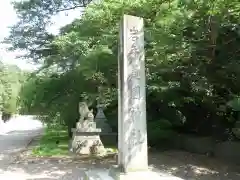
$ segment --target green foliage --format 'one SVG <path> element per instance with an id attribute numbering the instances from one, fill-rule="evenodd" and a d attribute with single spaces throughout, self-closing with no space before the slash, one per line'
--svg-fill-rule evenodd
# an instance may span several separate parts
<path id="1" fill-rule="evenodd" d="M 12 114 L 17 112 L 18 110 L 17 106 L 18 94 L 22 84 L 26 77 L 26 72 L 21 71 L 18 67 L 9 65 L 0 64 L 0 111 L 8 114 Z"/>
<path id="2" fill-rule="evenodd" d="M 161 146 L 164 143 L 170 142 L 173 137 L 174 137 L 175 133 L 172 128 L 172 125 L 170 121 L 163 119 L 159 119 L 161 120 L 153 121 L 148 123 L 148 134 L 149 144 L 153 145 L 157 145 Z M 161 145 L 157 143 L 160 141 L 163 143 Z"/>
<path id="3" fill-rule="evenodd" d="M 235 111 L 240 111 L 240 97 L 235 97 L 235 98 L 231 100 L 226 104 L 229 106 Z"/>
<path id="4" fill-rule="evenodd" d="M 6 42 L 12 44 L 11 50 L 19 49 L 23 49 L 28 50 L 28 52 L 25 57 L 27 58 L 31 58 L 35 61 L 39 63 L 42 57 L 52 53 L 48 47 L 44 47 L 45 44 L 49 44 L 55 36 L 49 33 L 47 29 L 51 23 L 51 18 L 58 13 L 66 10 L 75 9 L 79 8 L 79 15 L 80 17 L 82 7 L 84 7 L 92 1 L 90 0 L 32 0 L 28 0 L 26 1 L 20 1 L 12 2 L 13 6 L 17 13 L 20 20 L 12 27 L 10 36 L 4 40 Z"/>
<path id="5" fill-rule="evenodd" d="M 147 105 L 148 121 L 150 126 L 157 127 L 149 135 L 150 139 L 155 138 L 164 138 L 171 135 L 171 129 L 203 135 L 212 135 L 214 126 L 227 128 L 231 126 L 227 120 L 233 118 L 228 108 L 221 108 L 231 100 L 233 95 L 240 93 L 240 73 L 239 69 L 240 47 L 239 20 L 240 4 L 238 0 L 227 1 L 219 0 L 182 1 L 176 0 L 144 0 L 128 1 L 106 0 L 96 4 L 91 4 L 87 6 L 83 15 L 72 23 L 62 28 L 60 34 L 56 36 L 50 35 L 46 33 L 45 19 L 49 20 L 52 15 L 66 3 L 68 7 L 73 4 L 79 5 L 78 1 L 70 0 L 56 1 L 56 5 L 48 6 L 52 2 L 46 0 L 42 1 L 26 1 L 22 3 L 16 3 L 15 7 L 21 19 L 21 26 L 16 25 L 12 29 L 10 39 L 14 48 L 25 48 L 29 51 L 33 60 L 42 60 L 43 70 L 25 84 L 21 92 L 21 106 L 28 112 L 39 113 L 48 117 L 48 123 L 57 117 L 60 121 L 64 121 L 69 127 L 73 126 L 78 118 L 77 109 L 77 104 L 80 99 L 87 99 L 94 104 L 96 99 L 104 99 L 107 106 L 106 113 L 110 118 L 110 122 L 116 130 L 117 109 L 116 105 L 117 97 L 117 67 L 119 23 L 123 13 L 144 17 L 145 23 L 145 40 L 146 62 L 147 92 Z M 167 119 L 171 124 L 171 128 L 160 128 L 162 121 L 158 119 Z M 36 22 L 30 20 L 36 18 Z M 101 87 L 101 94 L 98 87 Z M 220 133 L 224 132 L 223 128 Z M 36 47 L 33 51 L 32 47 Z"/>

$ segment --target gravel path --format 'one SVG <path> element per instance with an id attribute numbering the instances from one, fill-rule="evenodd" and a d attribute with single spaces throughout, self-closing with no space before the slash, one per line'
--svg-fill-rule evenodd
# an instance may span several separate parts
<path id="1" fill-rule="evenodd" d="M 7 123 L 1 126 L 3 131 L 4 128 L 5 133 L 1 133 L 0 136 L 0 178 L 1 180 L 8 179 L 6 175 L 7 169 L 9 166 L 15 159 L 19 153 L 23 151 L 33 138 L 43 133 L 43 127 L 38 125 L 41 123 L 39 122 L 30 118 L 19 117 L 21 118 L 11 120 Z M 38 122 L 37 125 L 36 127 L 36 122 Z"/>
<path id="2" fill-rule="evenodd" d="M 29 130 L 12 132 L 10 135 L 4 136 L 0 136 L 0 179 L 3 180 L 13 179 L 22 180 L 82 180 L 83 172 L 90 169 L 107 169 L 116 162 L 116 157 L 113 156 L 108 158 L 100 159 L 81 158 L 75 159 L 71 157 L 41 158 L 30 157 L 31 149 L 38 144 L 38 139 L 35 139 L 31 144 L 26 151 L 22 152 L 13 162 L 14 156 L 19 150 L 23 149 L 26 144 L 34 137 L 38 136 L 42 133 L 42 129 L 36 130 Z M 223 162 L 216 159 L 180 151 L 163 151 L 165 152 L 149 153 L 149 161 L 150 167 L 157 171 L 166 173 L 188 180 L 240 180 L 240 167 L 233 164 Z"/>
<path id="3" fill-rule="evenodd" d="M 207 158 L 209 157 L 178 151 L 166 151 L 159 153 L 150 153 L 149 161 L 150 167 L 156 171 L 169 174 L 175 176 L 179 177 L 185 180 L 240 180 L 240 167 L 233 164 L 225 163 L 213 158 Z M 83 172 L 90 169 L 108 169 L 111 165 L 115 164 L 116 157 L 112 157 L 101 159 L 96 160 L 88 158 L 80 158 L 76 159 L 70 158 L 34 158 L 29 155 L 31 149 L 30 147 L 29 151 L 25 151 L 17 161 L 10 166 L 7 170 L 8 174 L 9 173 L 15 174 L 20 180 L 52 180 L 56 179 L 61 180 L 80 180 L 83 176 Z"/>
<path id="4" fill-rule="evenodd" d="M 6 135 L 0 135 L 0 172 L 3 172 L 12 161 L 14 161 L 15 157 L 22 151 L 26 148 L 26 147 L 31 141 L 34 137 L 42 133 L 43 130 L 41 129 L 35 129 L 37 130 L 19 131 L 15 131 L 10 133 Z"/>
<path id="5" fill-rule="evenodd" d="M 83 176 L 83 172 L 87 170 L 96 168 L 105 169 L 109 168 L 111 165 L 115 163 L 115 158 L 111 157 L 103 159 L 94 159 L 86 157 L 79 158 L 67 157 L 40 158 L 32 157 L 31 154 L 32 149 L 38 144 L 39 137 L 34 140 L 30 145 L 26 151 L 22 152 L 20 156 L 16 160 L 16 161 L 11 164 L 6 171 L 6 174 L 13 174 L 20 180 L 55 180 L 53 179 L 62 180 L 82 180 Z"/>

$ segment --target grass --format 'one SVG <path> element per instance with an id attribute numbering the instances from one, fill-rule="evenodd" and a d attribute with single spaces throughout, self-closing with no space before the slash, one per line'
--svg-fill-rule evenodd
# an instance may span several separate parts
<path id="1" fill-rule="evenodd" d="M 69 146 L 68 148 L 69 143 L 69 139 L 67 130 L 62 127 L 48 127 L 45 131 L 44 135 L 43 136 L 40 140 L 39 145 L 34 148 L 33 147 L 32 154 L 33 156 L 42 157 L 65 157 L 69 155 Z M 111 141 L 109 139 L 103 140 L 106 141 L 102 143 L 105 144 L 105 148 L 111 149 L 113 152 L 117 152 L 117 150 L 116 146 L 112 145 Z"/>
<path id="2" fill-rule="evenodd" d="M 58 156 L 65 156 L 69 154 L 69 147 L 68 149 L 69 139 L 68 135 L 67 130 L 66 130 L 62 128 L 47 128 L 43 136 L 40 140 L 39 145 L 32 150 L 32 154 L 35 156 L 45 156 L 49 157 Z"/>

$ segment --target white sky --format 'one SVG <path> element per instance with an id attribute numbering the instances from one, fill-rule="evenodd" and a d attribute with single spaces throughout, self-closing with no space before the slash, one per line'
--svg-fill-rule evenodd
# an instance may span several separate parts
<path id="1" fill-rule="evenodd" d="M 9 27 L 17 22 L 17 16 L 11 4 L 11 0 L 0 0 L 0 41 L 4 41 L 2 40 L 9 35 Z M 7 64 L 15 64 L 21 68 L 21 69 L 32 70 L 36 69 L 38 67 L 36 66 L 31 64 L 22 59 L 16 59 L 16 55 L 17 56 L 24 53 L 25 52 L 18 51 L 14 52 L 10 52 L 6 50 L 6 45 L 2 44 L 0 44 L 0 61 L 1 61 Z M 75 18 L 80 17 L 81 11 L 80 13 L 80 8 L 75 10 L 67 13 L 69 14 L 67 15 L 63 12 L 60 14 L 54 17 L 53 20 L 55 23 L 49 29 L 49 31 L 53 33 L 57 33 L 60 27 L 72 22 Z"/>

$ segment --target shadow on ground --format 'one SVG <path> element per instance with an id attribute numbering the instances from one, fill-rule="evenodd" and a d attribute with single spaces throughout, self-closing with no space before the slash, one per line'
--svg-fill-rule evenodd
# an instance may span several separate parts
<path id="1" fill-rule="evenodd" d="M 166 152 L 150 154 L 149 163 L 154 170 L 158 171 L 160 170 L 178 177 L 188 180 L 240 180 L 240 166 L 218 160 L 214 158 L 206 157 L 208 156 L 194 154 L 186 152 L 178 151 L 164 151 Z"/>
<path id="2" fill-rule="evenodd" d="M 166 151 L 159 153 L 151 153 L 149 157 L 149 162 L 150 166 L 156 171 L 163 172 L 177 176 L 186 180 L 240 180 L 240 167 L 232 164 L 222 162 L 213 158 L 207 158 L 209 157 L 178 151 Z M 8 179 L 10 177 L 20 180 L 52 180 L 56 179 L 63 180 L 81 180 L 84 171 L 88 169 L 95 168 L 108 168 L 115 163 L 116 157 L 111 157 L 103 159 L 99 159 L 80 158 L 76 159 L 66 158 L 37 158 L 29 157 L 27 158 L 23 155 L 20 159 L 10 166 L 8 168 L 4 173 Z"/>
<path id="3" fill-rule="evenodd" d="M 110 167 L 110 166 L 106 164 L 109 163 L 105 160 L 103 164 L 99 159 L 92 160 L 86 159 L 85 158 L 81 159 L 59 158 L 31 158 L 29 159 L 15 162 L 15 163 L 8 167 L 7 171 L 5 173 L 6 175 L 11 174 L 15 175 L 18 180 L 52 180 L 56 179 L 65 180 L 81 180 L 82 177 L 83 179 L 83 172 L 90 169 L 99 168 L 104 169 Z M 1 180 L 1 175 L 0 178 Z"/>

